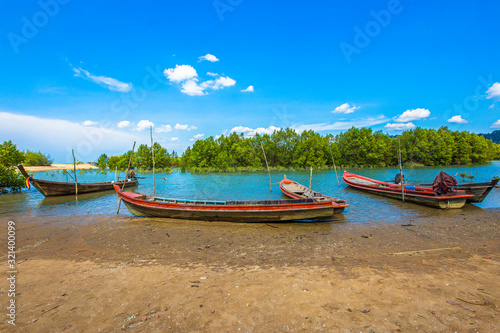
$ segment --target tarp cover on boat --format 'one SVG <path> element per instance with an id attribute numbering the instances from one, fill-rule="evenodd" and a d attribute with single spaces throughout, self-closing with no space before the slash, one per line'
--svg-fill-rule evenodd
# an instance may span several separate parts
<path id="1" fill-rule="evenodd" d="M 440 172 L 433 182 L 432 187 L 433 187 L 433 191 L 444 195 L 452 191 L 449 186 L 457 186 L 457 181 L 451 176 L 443 172 Z"/>

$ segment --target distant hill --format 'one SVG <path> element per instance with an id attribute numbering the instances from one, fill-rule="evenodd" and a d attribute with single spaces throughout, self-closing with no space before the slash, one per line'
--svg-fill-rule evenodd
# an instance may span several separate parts
<path id="1" fill-rule="evenodd" d="M 478 134 L 478 136 L 484 136 L 485 140 L 486 139 L 492 140 L 495 143 L 500 144 L 500 130 L 496 130 L 491 133 L 483 134 Z"/>

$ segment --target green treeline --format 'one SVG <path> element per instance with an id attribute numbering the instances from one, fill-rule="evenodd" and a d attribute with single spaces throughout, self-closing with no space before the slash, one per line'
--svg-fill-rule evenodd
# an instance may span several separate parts
<path id="1" fill-rule="evenodd" d="M 374 132 L 369 128 L 353 128 L 334 136 L 330 134 L 323 136 L 313 131 L 305 131 L 299 134 L 290 128 L 279 130 L 270 135 L 258 135 L 248 138 L 236 133 L 215 139 L 211 137 L 196 141 L 192 147 L 188 147 L 180 159 L 180 166 L 186 171 L 207 171 L 214 170 L 229 171 L 241 169 L 261 169 L 266 167 L 261 145 L 264 147 L 269 166 L 275 168 L 291 168 L 298 169 L 310 167 L 325 168 L 333 166 L 332 155 L 337 166 L 352 167 L 397 166 L 398 138 L 390 136 L 379 131 Z M 437 130 L 418 128 L 405 131 L 400 135 L 403 164 L 431 166 L 450 165 L 481 164 L 494 159 L 500 159 L 500 146 L 473 133 L 466 132 L 450 131 L 446 126 Z"/>
<path id="2" fill-rule="evenodd" d="M 25 184 L 25 179 L 17 170 L 16 166 L 21 163 L 27 166 L 37 166 L 50 165 L 52 164 L 52 160 L 49 155 L 46 155 L 40 152 L 25 151 L 25 152 L 18 150 L 16 145 L 10 140 L 8 141 L 4 141 L 0 146 L 0 192 L 6 192 L 4 188 L 8 187 L 15 191 L 26 185 Z"/>
<path id="3" fill-rule="evenodd" d="M 179 158 L 176 152 L 169 153 L 166 149 L 162 147 L 159 143 L 155 142 L 153 146 L 155 165 L 155 170 L 162 170 L 165 172 L 171 172 L 171 167 L 175 167 L 179 165 Z M 137 170 L 146 171 L 151 170 L 153 166 L 151 147 L 144 144 L 141 144 L 133 155 L 131 163 L 131 167 Z M 130 158 L 131 151 L 128 152 L 121 155 L 108 157 L 106 154 L 101 154 L 96 163 L 100 169 L 108 169 L 113 170 L 118 169 L 123 170 L 127 169 Z"/>

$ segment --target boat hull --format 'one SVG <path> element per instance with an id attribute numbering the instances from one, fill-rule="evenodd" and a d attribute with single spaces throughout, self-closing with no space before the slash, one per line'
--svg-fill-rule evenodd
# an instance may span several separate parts
<path id="1" fill-rule="evenodd" d="M 453 209 L 462 208 L 466 203 L 467 199 L 473 196 L 462 191 L 454 195 L 439 196 L 430 189 L 417 187 L 419 190 L 406 190 L 404 193 L 404 202 L 411 202 L 431 207 L 443 209 Z M 345 172 L 343 178 L 344 182 L 352 188 L 362 191 L 399 200 L 402 200 L 403 196 L 401 191 L 401 187 L 398 185 L 372 180 L 368 178 Z M 361 181 L 361 183 L 356 183 L 355 181 L 358 177 Z M 369 185 L 372 181 L 374 185 Z"/>
<path id="2" fill-rule="evenodd" d="M 345 204 L 345 200 L 340 199 L 329 196 L 324 195 L 315 191 L 308 189 L 302 185 L 293 181 L 289 184 L 286 184 L 283 179 L 280 183 L 280 188 L 283 193 L 287 196 L 294 199 L 306 199 L 311 198 L 317 201 L 329 201 L 333 203 L 334 209 L 334 214 L 338 214 L 343 213 L 346 207 L 349 207 L 349 205 Z M 291 185 L 295 186 L 293 189 Z M 306 193 L 307 190 L 310 193 Z"/>
<path id="3" fill-rule="evenodd" d="M 467 199 L 468 202 L 472 202 L 479 203 L 483 201 L 490 192 L 497 184 L 499 180 L 495 179 L 488 183 L 481 183 L 463 184 L 459 184 L 456 188 L 461 190 L 465 190 L 466 194 L 473 194 L 473 197 Z"/>
<path id="4" fill-rule="evenodd" d="M 327 220 L 333 218 L 335 212 L 335 208 L 331 202 L 324 202 L 320 203 L 309 200 L 280 200 L 270 201 L 266 204 L 251 204 L 251 202 L 241 202 L 237 204 L 224 203 L 220 204 L 183 204 L 153 201 L 151 197 L 127 192 L 118 191 L 118 194 L 132 215 L 151 217 L 193 220 L 216 221 L 239 222 L 251 223 L 254 222 L 285 222 L 301 220 Z"/>
<path id="5" fill-rule="evenodd" d="M 138 185 L 138 179 L 131 179 L 124 181 L 89 183 L 78 183 L 78 188 L 74 182 L 63 182 L 35 179 L 29 176 L 22 165 L 18 165 L 18 168 L 27 180 L 41 193 L 46 197 L 62 196 L 69 195 L 76 195 L 76 187 L 79 194 L 108 191 L 114 190 L 114 185 L 117 185 L 121 187 L 130 187 Z"/>

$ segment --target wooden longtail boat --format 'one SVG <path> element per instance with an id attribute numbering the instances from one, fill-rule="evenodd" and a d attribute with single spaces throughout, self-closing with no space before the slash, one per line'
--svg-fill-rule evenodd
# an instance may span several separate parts
<path id="1" fill-rule="evenodd" d="M 405 185 L 404 194 L 404 200 L 415 203 L 442 209 L 462 208 L 465 204 L 467 198 L 473 197 L 473 194 L 467 194 L 462 190 L 453 190 L 453 193 L 449 193 L 445 195 L 439 195 L 431 190 L 433 188 L 410 185 Z M 344 172 L 343 177 L 343 181 L 351 187 L 364 191 L 401 200 L 402 199 L 401 186 L 400 184 L 391 183 L 375 180 L 355 174 Z"/>
<path id="2" fill-rule="evenodd" d="M 46 197 L 70 195 L 75 195 L 75 182 L 65 182 L 42 180 L 33 178 L 27 173 L 22 165 L 18 165 L 17 167 L 30 184 L 31 184 Z M 78 194 L 113 190 L 113 185 L 118 185 L 121 187 L 125 182 L 125 187 L 138 186 L 138 179 L 129 179 L 122 181 L 118 181 L 87 183 L 82 183 L 78 182 Z"/>
<path id="3" fill-rule="evenodd" d="M 492 179 L 491 182 L 477 183 L 459 184 L 456 186 L 452 186 L 449 188 L 460 190 L 464 190 L 466 194 L 472 194 L 472 197 L 467 198 L 467 202 L 475 202 L 479 203 L 483 201 L 490 192 L 498 183 L 499 179 Z M 419 186 L 428 187 L 432 187 L 432 184 L 423 184 Z"/>
<path id="4" fill-rule="evenodd" d="M 315 191 L 285 177 L 280 183 L 280 188 L 283 193 L 287 196 L 291 198 L 298 199 L 312 199 L 315 201 L 327 201 L 332 202 L 335 208 L 335 214 L 343 213 L 345 207 L 349 207 L 345 200 L 325 195 Z"/>
<path id="5" fill-rule="evenodd" d="M 114 186 L 119 196 L 132 214 L 140 216 L 157 217 L 180 219 L 215 221 L 244 222 L 282 222 L 300 220 L 322 220 L 331 219 L 335 213 L 336 207 L 333 202 L 325 201 L 319 202 L 312 199 L 268 200 L 256 201 L 228 201 L 194 200 L 164 198 L 122 191 L 118 186 Z"/>

